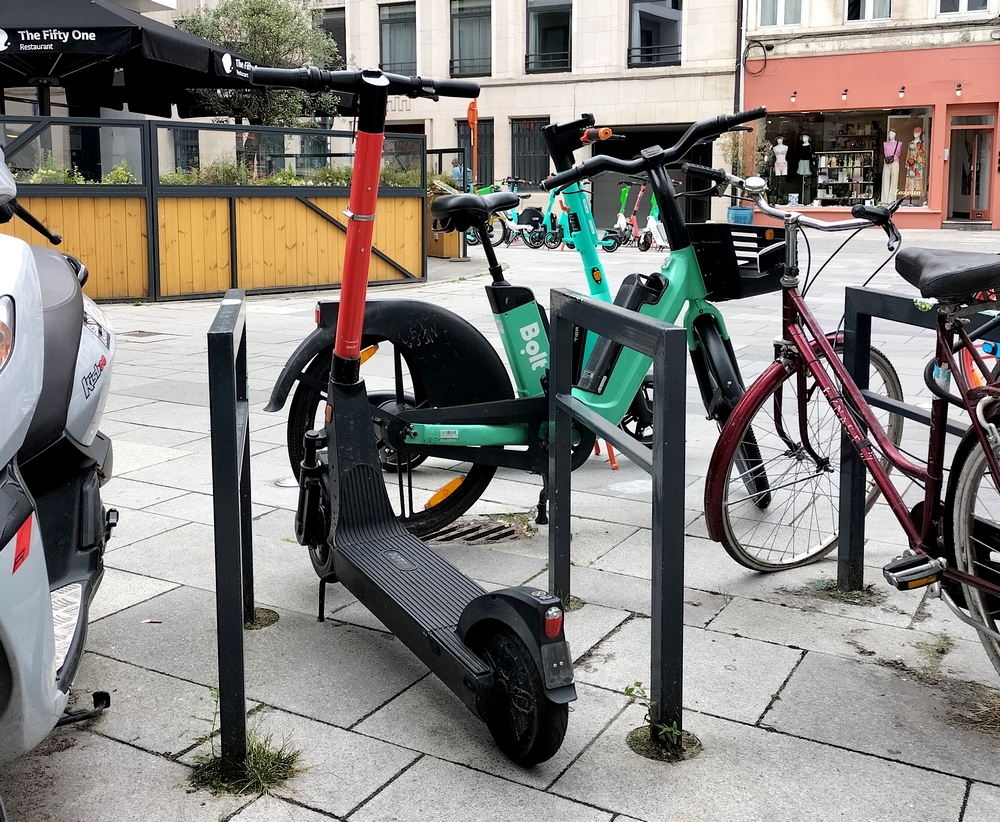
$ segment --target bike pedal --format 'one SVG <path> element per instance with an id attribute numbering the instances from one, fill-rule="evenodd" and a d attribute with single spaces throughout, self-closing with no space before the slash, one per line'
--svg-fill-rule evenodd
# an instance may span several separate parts
<path id="1" fill-rule="evenodd" d="M 887 582 L 899 590 L 910 590 L 932 584 L 940 581 L 945 565 L 944 561 L 910 551 L 906 551 L 903 555 L 896 558 L 883 567 L 883 574 Z"/>

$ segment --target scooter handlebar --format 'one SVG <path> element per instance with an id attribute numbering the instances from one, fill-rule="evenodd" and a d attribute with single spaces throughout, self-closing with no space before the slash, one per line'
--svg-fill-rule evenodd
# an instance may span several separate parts
<path id="1" fill-rule="evenodd" d="M 341 91 L 347 93 L 358 93 L 370 86 L 387 86 L 387 93 L 434 99 L 440 96 L 471 98 L 478 97 L 480 90 L 479 83 L 460 80 L 439 80 L 417 76 L 412 77 L 387 73 L 377 69 L 366 69 L 350 71 L 330 71 L 311 66 L 288 69 L 256 67 L 252 70 L 252 81 L 255 85 L 297 88 L 312 92 L 325 91 Z"/>
<path id="2" fill-rule="evenodd" d="M 623 160 L 605 155 L 597 155 L 570 169 L 559 173 L 542 182 L 543 190 L 560 189 L 604 171 L 612 170 L 625 174 L 636 174 L 677 161 L 686 154 L 695 143 L 704 138 L 718 136 L 739 124 L 758 119 L 766 114 L 766 108 L 760 107 L 751 110 L 700 121 L 692 125 L 675 145 L 667 149 L 654 146 L 643 150 L 640 157 L 634 160 Z"/>

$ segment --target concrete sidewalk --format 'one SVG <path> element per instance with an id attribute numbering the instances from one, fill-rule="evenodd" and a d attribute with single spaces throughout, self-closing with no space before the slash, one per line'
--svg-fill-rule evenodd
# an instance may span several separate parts
<path id="1" fill-rule="evenodd" d="M 904 547 L 900 529 L 882 504 L 869 515 L 866 571 L 874 590 L 863 606 L 818 596 L 816 581 L 836 578 L 835 557 L 780 575 L 759 575 L 737 565 L 707 537 L 701 511 L 704 475 L 717 431 L 705 418 L 692 374 L 688 374 L 684 724 L 705 746 L 698 758 L 672 765 L 645 760 L 629 750 L 624 739 L 645 713 L 622 694 L 626 684 L 649 681 L 650 480 L 623 457 L 612 472 L 603 451 L 574 474 L 573 592 L 587 603 L 566 617 L 579 691 L 563 747 L 553 759 L 529 771 L 513 766 L 495 749 L 488 732 L 420 662 L 339 586 L 329 587 L 326 623 L 315 621 L 317 580 L 292 531 L 298 489 L 286 487 L 285 412 L 265 415 L 261 409 L 286 358 L 312 327 L 315 301 L 335 294 L 311 293 L 248 299 L 256 600 L 281 616 L 274 626 L 246 633 L 248 696 L 264 729 L 301 751 L 305 770 L 269 797 L 219 797 L 187 787 L 191 764 L 212 728 L 217 672 L 206 336 L 219 300 L 106 306 L 120 344 L 103 429 L 115 442 L 115 477 L 105 488 L 106 503 L 122 514 L 106 555 L 107 575 L 95 603 L 87 653 L 77 681 L 78 702 L 88 705 L 92 690 L 110 690 L 113 707 L 95 721 L 56 731 L 40 748 L 0 772 L 0 788 L 12 822 L 88 822 L 138 820 L 277 822 L 486 819 L 495 820 L 886 820 L 994 822 L 1000 802 L 1000 741 L 981 713 L 999 679 L 974 635 L 938 601 L 892 591 L 881 580 L 880 566 Z M 375 289 L 371 297 L 429 300 L 460 313 L 500 347 L 486 299 L 481 248 L 469 262 L 431 261 L 429 283 Z M 546 583 L 547 533 L 543 526 L 530 537 L 489 546 L 449 545 L 440 553 L 486 587 Z M 820 319 L 836 327 L 846 284 L 859 284 L 886 257 L 883 235 L 869 230 L 829 266 L 810 296 Z M 722 306 L 748 382 L 771 360 L 778 295 Z M 546 303 L 550 287 L 584 288 L 575 253 L 513 248 L 497 252 L 511 266 L 510 281 L 532 287 Z M 927 333 L 876 322 L 872 338 L 899 370 L 908 401 L 927 397 L 918 376 L 932 348 Z M 538 478 L 501 471 L 472 513 L 526 512 L 537 502 Z M 1000 251 L 998 233 L 907 232 L 907 244 Z M 663 255 L 623 249 L 602 258 L 615 285 L 627 272 L 654 270 Z M 888 267 L 872 285 L 910 293 Z M 908 423 L 907 440 L 918 452 L 926 433 Z M 814 239 L 814 257 L 822 260 L 835 244 Z M 369 387 L 392 376 L 376 369 Z"/>

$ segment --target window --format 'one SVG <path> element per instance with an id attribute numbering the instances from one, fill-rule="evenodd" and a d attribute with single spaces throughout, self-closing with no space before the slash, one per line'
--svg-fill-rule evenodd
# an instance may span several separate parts
<path id="1" fill-rule="evenodd" d="M 760 26 L 788 26 L 801 24 L 802 0 L 761 0 L 760 15 Z"/>
<path id="2" fill-rule="evenodd" d="M 384 71 L 406 75 L 416 75 L 416 43 L 415 2 L 395 5 L 384 5 L 379 7 L 380 23 L 380 45 L 381 61 L 380 66 Z"/>
<path id="3" fill-rule="evenodd" d="M 451 0 L 451 55 L 450 73 L 452 77 L 475 76 L 488 76 L 491 72 L 491 0 Z"/>
<path id="4" fill-rule="evenodd" d="M 541 129 L 549 124 L 549 117 L 542 118 L 511 119 L 511 142 L 512 150 L 511 173 L 513 177 L 530 181 L 530 185 L 522 186 L 523 189 L 537 189 L 539 182 L 549 174 L 549 159 Z"/>
<path id="5" fill-rule="evenodd" d="M 344 8 L 324 9 L 319 13 L 317 24 L 336 44 L 340 60 L 339 65 L 345 65 L 347 52 L 346 47 L 346 21 Z"/>
<path id="6" fill-rule="evenodd" d="M 981 12 L 988 10 L 988 0 L 939 0 L 939 13 L 943 14 L 954 13 Z"/>
<path id="7" fill-rule="evenodd" d="M 525 68 L 526 73 L 557 72 L 571 70 L 571 29 L 572 5 L 564 0 L 527 0 L 528 23 Z"/>
<path id="8" fill-rule="evenodd" d="M 847 0 L 847 21 L 856 21 L 880 19 L 891 19 L 891 0 Z"/>
<path id="9" fill-rule="evenodd" d="M 174 148 L 174 168 L 186 171 L 194 170 L 199 168 L 199 140 L 198 131 L 194 129 L 172 129 Z"/>
<path id="10" fill-rule="evenodd" d="M 630 27 L 628 61 L 629 67 L 680 65 L 681 31 L 681 0 L 632 0 L 630 7 Z"/>
<path id="11" fill-rule="evenodd" d="M 477 133 L 478 138 L 477 155 L 477 173 L 479 184 L 484 185 L 488 184 L 494 180 L 494 121 L 490 119 L 479 119 Z M 467 121 L 459 121 L 457 125 L 458 133 L 458 145 L 469 150 L 471 159 L 471 140 L 470 129 Z"/>

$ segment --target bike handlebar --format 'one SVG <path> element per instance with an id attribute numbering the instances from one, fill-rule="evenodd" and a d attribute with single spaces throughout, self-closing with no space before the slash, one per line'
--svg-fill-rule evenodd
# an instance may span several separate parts
<path id="1" fill-rule="evenodd" d="M 479 97 L 480 89 L 479 83 L 459 80 L 440 80 L 417 76 L 412 77 L 387 73 L 377 69 L 330 71 L 311 66 L 289 69 L 258 67 L 252 69 L 251 80 L 256 85 L 298 88 L 313 92 L 332 90 L 348 93 L 358 93 L 371 86 L 387 86 L 387 94 L 402 94 L 412 98 L 425 97 L 436 101 L 439 96 L 469 98 Z"/>
<path id="2" fill-rule="evenodd" d="M 746 180 L 730 174 L 721 169 L 715 169 L 691 163 L 685 163 L 680 167 L 683 172 L 715 180 L 718 184 L 717 189 L 729 185 L 746 191 L 758 209 L 768 216 L 785 221 L 791 218 L 796 224 L 824 231 L 835 231 L 866 227 L 876 225 L 883 228 L 889 239 L 888 247 L 891 252 L 901 240 L 901 236 L 892 221 L 892 216 L 899 207 L 902 201 L 897 201 L 892 207 L 857 204 L 852 207 L 852 219 L 848 220 L 829 221 L 819 220 L 799 212 L 783 210 L 770 205 L 764 198 L 766 187 L 762 178 L 757 185 L 748 188 Z"/>
<path id="3" fill-rule="evenodd" d="M 723 115 L 695 123 L 689 128 L 675 145 L 667 149 L 655 146 L 643 150 L 639 158 L 632 160 L 623 160 L 606 155 L 597 155 L 568 170 L 542 181 L 542 188 L 547 191 L 556 188 L 564 188 L 587 177 L 591 177 L 601 172 L 611 170 L 626 174 L 639 174 L 652 168 L 659 167 L 680 159 L 700 139 L 710 136 L 717 136 L 742 123 L 758 119 L 766 115 L 766 107 L 759 108 L 730 115 Z"/>

